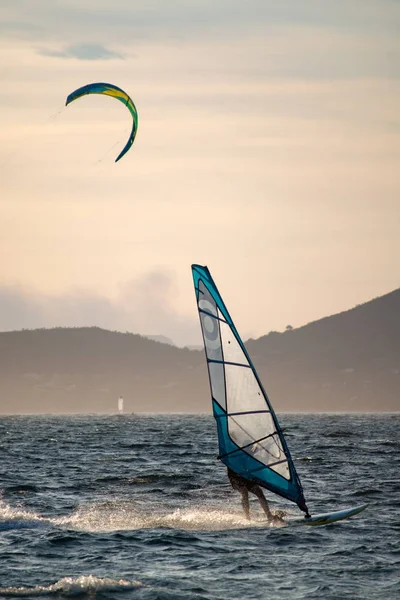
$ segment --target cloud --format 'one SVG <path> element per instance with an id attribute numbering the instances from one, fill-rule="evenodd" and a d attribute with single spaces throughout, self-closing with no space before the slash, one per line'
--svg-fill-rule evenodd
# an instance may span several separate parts
<path id="1" fill-rule="evenodd" d="M 183 0 L 154 0 L 150 2 L 146 0 L 121 0 L 117 2 L 110 0 L 36 0 L 33 4 L 32 0 L 3 0 L 4 7 L 0 27 L 1 34 L 10 35 L 39 37 L 42 41 L 55 39 L 69 41 L 78 37 L 94 43 L 102 35 L 109 41 L 120 44 L 130 44 L 139 40 L 192 40 L 196 36 L 216 36 L 220 39 L 258 33 L 264 37 L 267 47 L 271 30 L 276 29 L 311 27 L 325 31 L 340 30 L 351 38 L 361 32 L 397 36 L 399 21 L 398 8 L 389 0 L 355 0 L 338 3 L 323 3 L 319 0 L 288 0 L 284 3 L 273 0 L 218 0 L 191 1 Z M 288 47 L 292 42 L 288 38 Z"/>
<path id="2" fill-rule="evenodd" d="M 129 281 L 121 286 L 119 295 L 113 300 L 89 290 L 73 290 L 67 293 L 58 295 L 48 295 L 29 289 L 18 286 L 0 286 L 0 331 L 41 328 L 97 326 L 112 330 L 127 331 L 144 335 L 164 335 L 178 345 L 197 344 L 201 342 L 200 330 L 195 315 L 191 318 L 181 314 L 174 301 L 178 294 L 174 274 L 161 269 L 152 271 Z"/>
<path id="3" fill-rule="evenodd" d="M 75 58 L 81 60 L 100 60 L 123 59 L 122 55 L 110 50 L 103 46 L 98 44 L 92 44 L 89 43 L 85 44 L 76 44 L 68 46 L 63 50 L 59 51 L 50 49 L 39 49 L 37 54 L 57 58 Z"/>

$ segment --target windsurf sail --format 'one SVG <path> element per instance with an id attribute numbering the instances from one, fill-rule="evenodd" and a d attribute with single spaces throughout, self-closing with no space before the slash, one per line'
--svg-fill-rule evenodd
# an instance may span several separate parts
<path id="1" fill-rule="evenodd" d="M 118 399 L 118 410 L 119 414 L 122 414 L 123 412 L 123 398 L 121 395 Z"/>
<path id="2" fill-rule="evenodd" d="M 296 471 L 285 439 L 272 406 L 249 356 L 207 267 L 192 264 L 192 272 L 206 356 L 212 399 L 213 413 L 217 423 L 219 446 L 219 459 L 237 474 L 295 503 L 308 515 L 308 511 L 299 477 Z"/>

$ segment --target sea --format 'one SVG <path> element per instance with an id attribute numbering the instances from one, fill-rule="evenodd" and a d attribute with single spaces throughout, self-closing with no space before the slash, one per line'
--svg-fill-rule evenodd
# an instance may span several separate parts
<path id="1" fill-rule="evenodd" d="M 353 518 L 323 527 L 269 526 L 255 497 L 251 502 L 251 522 L 245 520 L 238 493 L 230 487 L 224 465 L 219 462 L 215 421 L 210 414 L 132 414 L 128 415 L 42 416 L 0 416 L 0 598 L 76 597 L 128 600 L 313 600 L 394 600 L 400 597 L 400 414 L 278 414 L 303 486 L 310 512 L 314 514 L 369 503 L 368 509 Z M 302 515 L 295 505 L 266 491 L 272 510 L 285 510 L 287 518 Z"/>

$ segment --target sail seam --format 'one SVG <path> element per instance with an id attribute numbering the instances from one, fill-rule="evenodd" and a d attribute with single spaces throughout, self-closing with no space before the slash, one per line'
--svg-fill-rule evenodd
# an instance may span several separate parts
<path id="1" fill-rule="evenodd" d="M 251 368 L 250 365 L 246 364 L 228 361 L 223 360 L 211 359 L 207 358 L 207 362 L 212 363 L 222 364 L 226 365 L 237 366 L 247 368 Z"/>
<path id="2" fill-rule="evenodd" d="M 269 410 L 253 410 L 255 411 L 251 411 L 237 412 L 227 413 L 223 415 L 218 415 L 214 418 L 224 418 L 228 417 L 244 415 L 255 414 L 271 413 L 271 411 Z"/>
<path id="3" fill-rule="evenodd" d="M 230 324 L 224 319 L 215 315 L 214 314 L 203 309 L 199 307 L 198 306 L 199 313 L 202 313 L 207 315 L 217 320 L 227 324 L 228 325 Z"/>
<path id="4" fill-rule="evenodd" d="M 274 431 L 274 432 L 268 435 L 253 441 L 251 443 L 247 444 L 244 446 L 238 447 L 232 451 L 229 452 L 222 455 L 218 456 L 218 460 L 224 458 L 241 450 L 243 450 L 252 446 L 273 436 L 277 434 L 277 431 Z"/>
<path id="5" fill-rule="evenodd" d="M 271 468 L 275 466 L 283 463 L 288 462 L 286 458 L 281 460 L 280 460 L 273 463 L 268 464 L 263 467 L 260 467 L 256 469 L 253 469 L 253 472 L 261 470 L 266 466 L 269 468 Z"/>

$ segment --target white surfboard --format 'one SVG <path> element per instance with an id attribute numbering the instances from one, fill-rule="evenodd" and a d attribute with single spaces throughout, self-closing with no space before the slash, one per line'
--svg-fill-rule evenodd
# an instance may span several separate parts
<path id="1" fill-rule="evenodd" d="M 330 524 L 340 520 L 346 519 L 353 516 L 358 514 L 367 508 L 368 504 L 364 504 L 358 506 L 334 512 L 315 515 L 308 518 L 303 517 L 295 518 L 291 518 L 286 521 L 288 526 L 296 526 L 300 525 L 311 526 L 315 527 L 318 526 L 322 526 Z"/>

